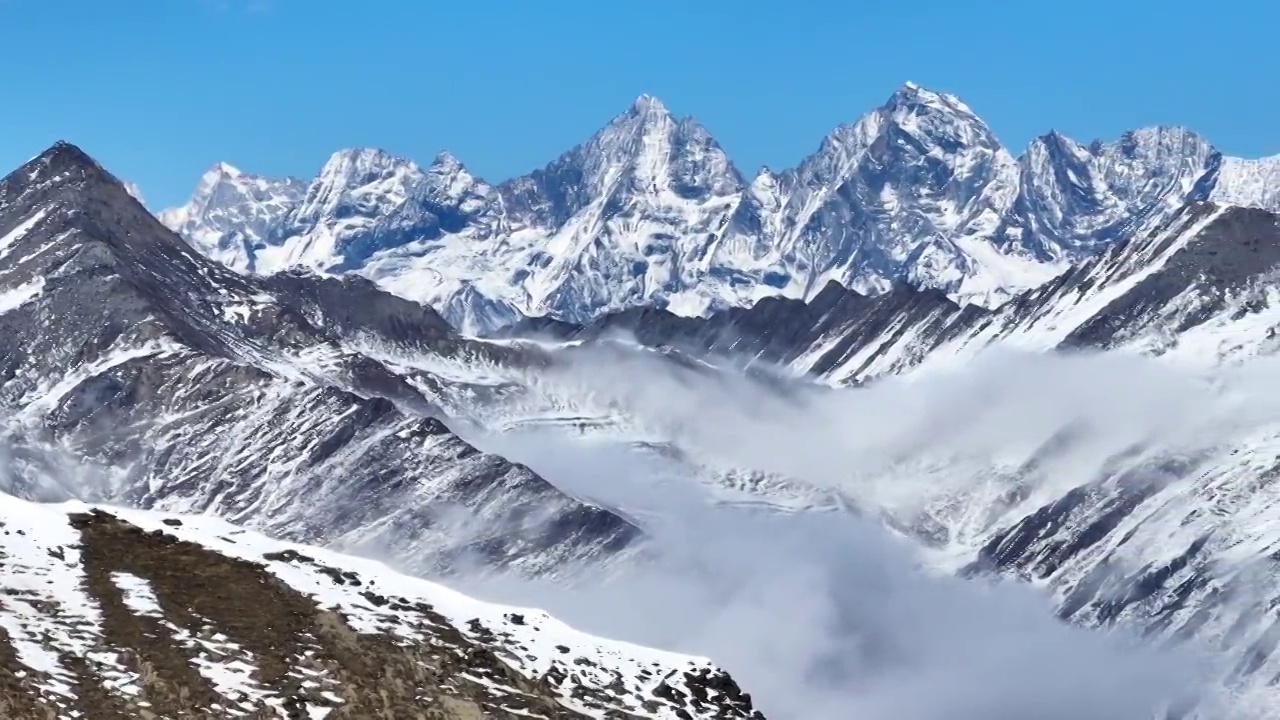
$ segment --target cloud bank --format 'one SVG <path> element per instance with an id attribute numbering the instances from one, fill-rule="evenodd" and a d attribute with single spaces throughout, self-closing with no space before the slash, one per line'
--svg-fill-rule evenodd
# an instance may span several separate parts
<path id="1" fill-rule="evenodd" d="M 879 508 L 920 509 L 931 501 L 988 482 L 992 467 L 1038 467 L 1031 492 L 1050 497 L 1098 477 L 1116 457 L 1199 453 L 1263 423 L 1280 422 L 1280 403 L 1257 391 L 1280 380 L 1280 364 L 1258 364 L 1205 377 L 1184 374 L 1147 358 L 1108 355 L 1052 356 L 989 352 L 958 372 L 894 379 L 866 389 L 842 390 L 764 382 L 614 347 L 575 350 L 553 379 L 594 406 L 630 416 L 628 426 L 663 433 L 675 444 L 729 465 L 776 473 L 852 495 L 863 513 L 788 513 L 719 503 L 683 464 L 629 448 L 625 437 L 585 439 L 547 428 L 472 438 L 484 448 L 528 464 L 556 484 L 641 518 L 652 538 L 651 560 L 604 575 L 588 571 L 570 585 L 496 579 L 472 580 L 472 590 L 513 601 L 540 605 L 589 631 L 712 657 L 733 672 L 771 718 L 803 720 L 1080 720 L 1134 720 L 1197 700 L 1204 717 L 1232 717 L 1208 678 L 1221 672 L 1214 655 L 1188 645 L 1174 649 L 1142 643 L 1124 630 L 1090 631 L 1059 623 L 1046 594 L 1015 582 L 966 581 L 926 569 L 916 547 L 886 532 L 875 516 Z"/>

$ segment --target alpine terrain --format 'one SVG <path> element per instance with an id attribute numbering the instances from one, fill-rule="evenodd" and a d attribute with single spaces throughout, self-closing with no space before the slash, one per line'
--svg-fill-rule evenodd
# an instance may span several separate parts
<path id="1" fill-rule="evenodd" d="M 909 712 L 908 699 L 1044 686 L 1019 680 L 999 644 L 960 648 L 963 666 L 1001 659 L 979 681 L 923 683 L 922 649 L 962 643 L 913 630 L 967 622 L 962 605 L 916 593 L 894 598 L 891 573 L 856 572 L 881 535 L 911 552 L 910 570 L 975 589 L 1011 578 L 1047 597 L 1046 622 L 1093 637 L 1140 637 L 1144 647 L 1191 652 L 1215 690 L 1152 708 L 1160 719 L 1272 718 L 1280 704 L 1280 570 L 1280 407 L 1270 400 L 1280 342 L 1280 161 L 1227 158 L 1190 130 L 1151 127 L 1087 145 L 1050 132 L 1015 158 L 959 98 L 907 84 L 876 110 L 831 134 L 794 169 L 743 177 L 705 128 L 644 95 L 593 137 L 532 174 L 491 186 L 445 152 L 425 166 L 371 148 L 338 152 L 309 183 L 213 167 L 188 205 L 152 216 L 128 188 L 76 147 L 60 142 L 0 181 L 0 406 L 4 411 L 0 639 L 0 697 L 17 717 L 277 716 L 422 717 L 793 717 L 835 720 L 902 666 L 907 689 L 875 717 L 1049 717 L 1033 703 L 998 712 Z M 482 604 L 410 575 L 489 581 L 517 596 L 535 586 L 592 619 L 640 636 L 640 605 L 674 624 L 699 601 L 712 608 L 707 625 L 665 637 L 689 657 L 586 636 L 535 610 Z M 613 580 L 671 573 L 706 585 L 649 585 L 650 594 L 596 595 Z M 806 686 L 783 686 L 777 660 L 807 641 Z M 760 531 L 760 518 L 783 518 L 807 544 L 778 564 L 772 553 L 794 538 Z M 872 528 L 864 543 L 829 543 L 828 528 Z M 1061 658 L 1010 658 L 1048 673 Z M 833 706 L 804 705 L 835 686 Z"/>
<path id="2" fill-rule="evenodd" d="M 362 718 L 598 717 L 759 718 L 749 695 L 710 661 L 584 635 L 535 610 L 486 604 L 375 563 L 258 534 L 377 554 L 418 573 L 455 573 L 464 567 L 550 577 L 582 563 L 601 567 L 637 554 L 643 532 L 635 523 L 600 505 L 569 495 L 526 467 L 480 451 L 454 433 L 437 399 L 478 397 L 469 385 L 423 368 L 514 367 L 525 373 L 555 365 L 545 351 L 466 340 L 429 309 L 385 293 L 363 278 L 325 279 L 309 275 L 243 276 L 198 254 L 151 215 L 120 182 L 75 146 L 60 142 L 0 181 L 0 404 L 4 410 L 0 509 L 0 715 L 16 718 L 339 717 Z M 379 358 L 410 358 L 411 367 Z"/>
<path id="3" fill-rule="evenodd" d="M 431 310 L 386 294 L 359 279 L 325 280 L 286 275 L 264 278 L 244 277 L 196 253 L 151 216 L 111 175 L 73 145 L 59 143 L 0 182 L 0 399 L 13 460 L 7 468 L 10 491 L 31 499 L 75 498 L 183 512 L 212 513 L 290 538 L 393 553 L 421 570 L 471 560 L 543 571 L 569 560 L 623 551 L 639 536 L 638 528 L 608 510 L 568 496 L 526 468 L 478 451 L 449 430 L 423 390 L 433 379 L 425 372 L 408 379 L 358 350 L 359 346 L 395 348 L 458 362 L 488 353 L 496 363 L 504 350 L 463 340 Z"/>
<path id="4" fill-rule="evenodd" d="M 262 178 L 219 163 L 205 174 L 188 204 L 159 213 L 163 221 L 203 252 L 239 270 L 265 274 L 288 268 L 364 275 L 397 295 L 429 304 L 464 332 L 490 332 L 522 316 L 545 316 L 581 323 L 616 310 L 657 307 L 684 316 L 699 316 L 775 296 L 812 301 L 832 282 L 869 296 L 903 286 L 938 291 L 961 304 L 992 308 L 1014 295 L 1058 277 L 1072 264 L 1167 220 L 1188 202 L 1206 200 L 1280 210 L 1280 159 L 1248 160 L 1224 156 L 1194 132 L 1176 127 L 1139 128 L 1114 141 L 1083 144 L 1053 131 L 1035 140 L 1016 159 L 960 98 L 907 83 L 880 108 L 830 134 L 794 168 L 743 176 L 705 127 L 692 118 L 675 118 L 658 99 L 644 95 L 593 137 L 528 175 L 492 184 L 475 177 L 447 151 L 425 166 L 372 148 L 335 152 L 313 180 Z"/>
<path id="5" fill-rule="evenodd" d="M 0 712 L 16 720 L 52 718 L 491 718 L 544 717 L 761 718 L 733 680 L 709 661 L 597 638 L 573 630 L 537 610 L 486 604 L 432 583 L 399 575 L 382 565 L 321 550 L 278 542 L 210 517 L 181 517 L 144 511 L 106 510 L 81 504 L 40 505 L 0 495 L 4 603 L 0 610 Z"/>

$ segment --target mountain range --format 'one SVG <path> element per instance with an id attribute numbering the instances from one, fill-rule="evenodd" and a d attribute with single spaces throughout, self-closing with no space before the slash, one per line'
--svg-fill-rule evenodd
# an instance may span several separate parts
<path id="1" fill-rule="evenodd" d="M 633 525 L 609 511 L 569 498 L 526 468 L 476 450 L 444 426 L 443 414 L 426 393 L 437 381 L 428 372 L 394 372 L 369 353 L 416 353 L 463 365 L 480 359 L 523 366 L 546 361 L 537 356 L 464 340 L 431 310 L 380 291 L 360 278 L 326 279 L 285 274 L 265 278 L 242 276 L 198 254 L 145 210 L 116 179 L 74 145 L 59 143 L 0 182 L 0 351 L 9 453 L 34 460 L 10 464 L 8 483 L 27 498 L 89 500 L 189 512 L 211 512 L 297 540 L 332 543 L 411 558 L 422 568 L 465 555 L 547 569 L 569 559 L 624 548 L 640 534 Z M 76 464 L 76 472 L 47 467 L 60 458 Z"/>
<path id="2" fill-rule="evenodd" d="M 0 403 L 4 412 L 0 520 L 34 545 L 9 544 L 0 587 L 9 598 L 0 604 L 0 698 L 31 717 L 80 696 L 136 716 L 129 693 L 60 692 L 68 685 L 117 687 L 121 663 L 76 667 L 67 657 L 100 658 L 98 644 L 173 672 L 240 652 L 216 635 L 200 645 L 204 624 L 242 649 L 267 641 L 233 611 L 180 592 L 157 553 L 196 553 L 217 573 L 267 572 L 301 594 L 274 585 L 290 603 L 332 600 L 349 617 L 329 635 L 284 638 L 332 654 L 348 629 L 360 636 L 352 655 L 325 666 L 348 681 L 329 687 L 357 712 L 373 699 L 363 653 L 387 638 L 351 624 L 380 607 L 347 578 L 374 573 L 379 587 L 417 582 L 332 551 L 379 556 L 408 573 L 499 572 L 568 582 L 575 568 L 637 568 L 653 555 L 645 506 L 601 500 L 622 467 L 577 468 L 599 482 L 572 484 L 481 449 L 530 429 L 623 446 L 633 459 L 659 457 L 718 503 L 772 512 L 869 517 L 953 574 L 1015 576 L 1045 589 L 1062 619 L 1091 628 L 1133 627 L 1155 640 L 1204 642 L 1224 659 L 1218 678 L 1249 717 L 1269 717 L 1280 667 L 1272 599 L 1280 595 L 1275 485 L 1280 418 L 1232 373 L 1260 367 L 1280 346 L 1280 224 L 1275 161 L 1225 158 L 1188 130 L 1135 130 L 1116 143 L 1081 145 L 1051 133 L 1014 160 L 960 100 L 908 84 L 882 108 L 834 134 L 799 169 L 743 181 L 705 130 L 646 96 L 589 141 L 537 173 L 490 187 L 445 153 L 426 169 L 376 150 L 339 152 L 312 184 L 214 168 L 187 207 L 152 215 L 129 188 L 77 147 L 60 142 L 0 181 Z M 455 710 L 523 693 L 528 703 L 579 713 L 584 695 L 639 716 L 754 717 L 753 702 L 707 660 L 663 660 L 707 669 L 664 685 L 612 651 L 569 667 L 524 643 L 506 608 L 477 629 L 439 609 L 460 637 L 433 618 L 493 693 L 454 683 L 442 689 Z M 832 411 L 959 376 L 978 405 L 925 432 L 911 426 L 881 454 L 833 421 Z M 318 704 L 335 702 L 315 686 L 265 684 L 258 680 L 211 688 L 188 672 L 149 702 L 244 703 L 247 718 L 288 694 Z M 1108 382 L 1108 364 L 1077 371 L 1076 398 L 1044 396 L 1052 382 L 1017 365 L 996 366 L 995 381 L 962 374 L 1000 351 L 1061 362 L 1145 358 L 1141 373 Z M 1187 372 L 1200 403 L 1167 411 L 1184 425 L 1148 429 L 1123 396 L 1158 368 Z M 832 447 L 845 474 L 819 483 L 794 469 L 795 447 Z M 769 432 L 746 443 L 715 428 L 740 398 Z M 103 622 L 50 610 L 95 577 L 86 603 L 117 613 Z M 979 438 L 988 415 L 1021 398 L 1036 411 Z M 159 650 L 138 627 L 192 636 L 186 659 Z M 394 602 L 444 605 L 445 591 L 416 586 Z M 392 653 L 416 679 L 409 657 L 432 642 L 418 636 Z M 888 427 L 894 402 L 867 413 Z"/>
<path id="3" fill-rule="evenodd" d="M 1061 275 L 1068 267 L 1173 216 L 1188 202 L 1212 201 L 1274 210 L 1280 208 L 1280 158 L 1249 160 L 1225 156 L 1197 134 L 1179 127 L 1137 128 L 1114 142 L 1079 143 L 1054 131 L 1038 138 L 1016 158 L 960 98 L 907 83 L 874 111 L 832 132 L 796 168 L 743 175 L 708 131 L 693 118 L 675 118 L 658 99 L 643 95 L 596 134 L 537 171 L 493 185 L 475 177 L 452 155 L 444 151 L 426 166 L 369 147 L 336 152 L 312 181 L 256 176 L 220 162 L 204 174 L 188 204 L 160 212 L 160 219 L 206 254 L 237 270 L 267 274 L 288 268 L 363 275 L 399 296 L 429 304 L 454 326 L 471 333 L 490 332 L 523 316 L 543 316 L 578 323 L 637 306 L 662 308 L 683 316 L 701 316 L 774 296 L 811 301 L 832 281 L 866 296 L 903 286 L 939 291 L 961 304 L 993 309 L 1017 294 Z"/>

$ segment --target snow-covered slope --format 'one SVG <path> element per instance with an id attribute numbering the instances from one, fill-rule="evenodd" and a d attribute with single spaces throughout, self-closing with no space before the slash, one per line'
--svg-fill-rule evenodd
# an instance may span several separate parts
<path id="1" fill-rule="evenodd" d="M 571 559 L 606 558 L 627 548 L 640 536 L 637 528 L 608 510 L 566 495 L 526 468 L 478 451 L 447 428 L 437 407 L 414 385 L 434 382 L 428 372 L 407 380 L 356 348 L 366 345 L 449 359 L 463 365 L 473 359 L 519 364 L 539 362 L 530 353 L 480 345 L 461 338 L 433 311 L 378 290 L 363 279 L 325 280 L 293 273 L 264 278 L 239 275 L 201 256 L 161 225 L 110 175 L 74 146 L 58 144 L 0 182 L 0 398 L 4 437 L 20 459 L 3 477 L 6 488 L 25 497 L 83 499 L 220 515 L 282 536 L 388 554 L 417 569 L 448 567 L 464 561 L 549 573 Z M 75 472 L 51 472 L 50 462 L 78 468 Z"/>
<path id="2" fill-rule="evenodd" d="M 245 173 L 225 163 L 218 163 L 202 176 L 191 199 L 183 206 L 160 211 L 159 218 L 166 226 L 181 234 L 203 253 L 239 271 L 253 271 L 257 266 L 257 256 L 274 238 L 280 223 L 291 208 L 302 200 L 306 184 L 293 178 L 274 179 Z"/>
<path id="3" fill-rule="evenodd" d="M 1210 199 L 1223 203 L 1279 210 L 1280 206 L 1280 155 L 1258 159 L 1247 159 L 1228 157 L 1222 159 L 1219 174 L 1211 192 Z"/>
<path id="4" fill-rule="evenodd" d="M 3 562 L 0 567 L 0 704 L 6 718 L 205 717 L 229 718 L 512 717 L 577 718 L 761 718 L 731 677 L 707 660 L 599 638 L 573 630 L 540 610 L 484 603 L 430 582 L 401 575 L 381 564 L 310 547 L 279 542 L 211 517 L 99 508 L 77 503 L 41 505 L 0 493 Z"/>
<path id="5" fill-rule="evenodd" d="M 1043 264 L 1024 248 L 992 246 L 995 232 L 1018 192 L 1016 163 L 987 126 L 957 97 L 933 92 L 909 83 L 892 96 L 886 105 L 828 136 L 816 152 L 797 167 L 775 176 L 767 170 L 754 181 L 717 248 L 717 262 L 726 285 L 750 288 L 776 286 L 790 297 L 810 298 L 831 279 L 863 292 L 883 292 L 904 279 L 918 286 L 939 288 L 967 297 L 1037 283 L 1052 276 L 1055 267 Z M 732 304 L 741 305 L 761 295 L 758 290 Z"/>
<path id="6" fill-rule="evenodd" d="M 1115 349 L 1154 355 L 1202 369 L 1275 352 L 1276 296 L 1274 280 L 1280 270 L 1280 230 L 1274 213 L 1258 209 L 1192 202 L 1171 213 L 1153 213 L 1127 240 L 1072 268 L 1051 282 L 1017 296 L 995 310 L 960 306 L 938 292 L 903 289 L 870 297 L 831 283 L 809 303 L 776 298 L 702 319 L 683 318 L 666 311 L 646 309 L 607 315 L 585 326 L 528 319 L 504 331 L 508 336 L 539 335 L 559 340 L 584 340 L 623 330 L 645 345 L 677 348 L 699 354 L 732 355 L 783 366 L 794 372 L 819 376 L 834 384 L 861 383 L 924 365 L 924 369 L 952 368 L 992 345 L 1034 352 L 1072 348 Z"/>
<path id="7" fill-rule="evenodd" d="M 579 322 L 630 307 L 656 307 L 691 316 L 729 307 L 746 307 L 767 296 L 813 299 L 831 280 L 867 295 L 901 285 L 940 290 L 956 301 L 989 307 L 1060 274 L 1071 263 L 1124 239 L 1146 223 L 1159 222 L 1191 199 L 1280 209 L 1272 182 L 1276 161 L 1225 158 L 1195 133 L 1176 127 L 1145 128 L 1127 133 L 1117 142 L 1082 144 L 1054 132 L 1038 139 L 1016 160 L 988 127 L 960 98 L 907 83 L 883 106 L 832 133 L 795 168 L 743 178 L 707 130 L 692 118 L 676 119 L 657 99 L 644 95 L 600 132 L 541 169 L 494 186 L 476 178 L 445 152 L 426 168 L 375 149 L 336 152 L 304 193 L 294 180 L 270 181 L 215 169 L 204 178 L 188 205 L 161 213 L 162 220 L 208 254 L 238 269 L 267 273 L 290 267 L 362 274 L 399 295 L 431 304 L 458 328 L 485 332 L 529 314 Z"/>
<path id="8" fill-rule="evenodd" d="M 995 310 L 959 306 L 938 292 L 906 289 L 869 297 L 831 283 L 809 303 L 776 298 L 700 320 L 649 308 L 606 316 L 584 326 L 530 319 L 508 331 L 568 347 L 587 347 L 621 337 L 696 361 L 772 366 L 771 373 L 866 388 L 790 404 L 747 403 L 768 413 L 773 445 L 755 449 L 755 461 L 795 447 L 839 449 L 841 471 L 825 469 L 819 486 L 836 490 L 850 506 L 882 516 L 890 527 L 932 549 L 942 566 L 971 573 L 995 570 L 1024 577 L 1054 593 L 1061 616 L 1091 627 L 1127 623 L 1165 641 L 1190 641 L 1223 653 L 1221 678 L 1256 717 L 1269 717 L 1280 663 L 1268 601 L 1279 593 L 1272 484 L 1280 419 L 1267 395 L 1274 383 L 1280 328 L 1280 216 L 1264 210 L 1200 202 L 1146 217 L 1130 238 Z M 780 492 L 761 482 L 749 488 L 761 501 L 794 506 L 806 477 L 790 477 Z M 686 429 L 665 438 L 696 457 L 700 434 Z M 916 426 L 909 419 L 940 407 L 937 425 Z M 770 470 L 748 462 L 739 470 Z"/>

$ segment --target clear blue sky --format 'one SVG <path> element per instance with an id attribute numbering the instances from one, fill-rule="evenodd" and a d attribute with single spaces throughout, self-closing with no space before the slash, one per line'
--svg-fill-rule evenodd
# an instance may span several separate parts
<path id="1" fill-rule="evenodd" d="M 960 94 L 1016 153 L 1033 137 L 1054 128 L 1082 140 L 1114 137 L 1129 127 L 1161 123 L 1188 124 L 1229 153 L 1251 156 L 1280 153 L 1280 53 L 1275 49 L 1280 3 L 1188 0 L 1076 0 L 1066 3 L 1025 0 L 875 0 L 607 0 L 0 0 L 0 166 L 7 171 L 61 137 L 78 143 L 120 176 L 136 182 L 155 208 L 185 200 L 202 170 L 221 159 L 258 173 L 312 176 L 333 149 L 370 144 L 425 161 L 447 147 L 481 176 L 494 181 L 528 171 L 589 136 L 641 92 L 657 95 L 676 113 L 698 116 L 749 175 L 761 165 L 789 166 L 814 149 L 827 131 L 882 103 L 905 79 Z"/>

